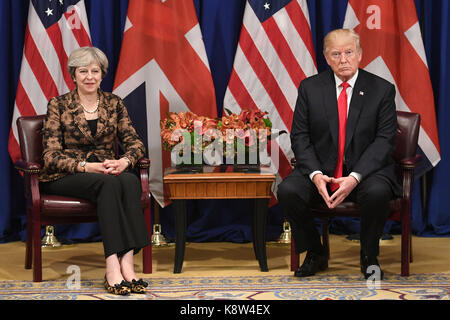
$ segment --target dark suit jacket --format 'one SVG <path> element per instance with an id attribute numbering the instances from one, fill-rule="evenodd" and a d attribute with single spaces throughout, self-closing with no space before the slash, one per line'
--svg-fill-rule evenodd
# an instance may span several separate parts
<path id="1" fill-rule="evenodd" d="M 43 130 L 43 169 L 39 177 L 41 182 L 56 180 L 68 174 L 75 173 L 78 162 L 88 159 L 91 155 L 95 155 L 100 162 L 115 158 L 115 142 L 117 136 L 122 144 L 125 152 L 124 156 L 129 158 L 133 166 L 145 153 L 145 148 L 134 128 L 121 98 L 113 94 L 98 90 L 99 100 L 97 130 L 96 135 L 92 136 L 81 105 L 77 91 L 75 89 L 65 94 L 51 99 L 48 104 L 47 115 Z"/>
<path id="2" fill-rule="evenodd" d="M 347 119 L 346 136 L 344 156 L 344 164 L 349 174 L 353 171 L 361 174 L 363 179 L 371 175 L 376 174 L 388 181 L 393 187 L 393 192 L 398 193 L 399 188 L 395 173 L 395 163 L 393 157 L 397 124 L 395 101 L 395 87 L 387 81 L 359 68 L 359 74 L 354 86 Z M 325 175 L 333 176 L 338 154 L 338 112 L 335 79 L 333 72 L 329 70 L 303 80 L 299 87 L 291 132 L 291 142 L 298 168 L 302 174 L 308 175 L 316 170 L 321 170 Z"/>

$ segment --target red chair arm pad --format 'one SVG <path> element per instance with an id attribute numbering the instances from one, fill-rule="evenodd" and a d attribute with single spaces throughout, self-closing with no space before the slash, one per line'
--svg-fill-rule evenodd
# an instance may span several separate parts
<path id="1" fill-rule="evenodd" d="M 146 158 L 141 158 L 140 160 L 139 158 L 137 165 L 139 168 L 146 169 L 150 167 L 150 160 Z"/>
<path id="2" fill-rule="evenodd" d="M 19 160 L 14 163 L 15 168 L 25 173 L 33 174 L 37 174 L 39 173 L 41 169 L 41 165 L 37 163 L 22 161 L 24 160 Z"/>

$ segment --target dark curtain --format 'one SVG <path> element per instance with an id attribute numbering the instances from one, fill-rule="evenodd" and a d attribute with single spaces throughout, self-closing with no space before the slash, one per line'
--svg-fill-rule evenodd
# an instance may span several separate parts
<path id="1" fill-rule="evenodd" d="M 0 242 L 4 242 L 18 239 L 18 234 L 23 228 L 23 219 L 25 212 L 23 193 L 23 182 L 21 177 L 13 167 L 8 152 L 8 140 L 13 110 L 16 91 L 19 75 L 22 56 L 25 29 L 27 21 L 29 0 L 23 0 L 11 1 L 0 1 L 0 50 L 0 87 L 0 129 L 0 233 Z"/>
<path id="2" fill-rule="evenodd" d="M 450 236 L 450 193 L 446 181 L 450 175 L 450 135 L 448 123 L 450 119 L 449 107 L 450 65 L 449 4 L 448 0 L 436 1 L 416 0 L 416 7 L 422 29 L 435 98 L 442 159 L 437 166 L 416 182 L 413 200 L 413 229 L 416 234 L 426 236 Z M 0 121 L 0 191 L 0 242 L 24 240 L 25 213 L 22 178 L 13 167 L 7 151 L 7 144 L 22 54 L 24 33 L 27 20 L 29 0 L 1 0 L 0 5 L 1 24 L 0 37 L 0 68 L 0 97 L 3 116 Z M 223 99 L 232 67 L 242 21 L 245 4 L 244 0 L 225 1 L 221 0 L 194 0 L 204 39 L 216 92 L 218 113 L 222 115 Z M 251 241 L 250 217 L 252 210 L 252 202 L 244 200 L 206 200 L 188 202 L 188 241 L 223 241 L 244 242 Z M 110 62 L 109 73 L 101 85 L 104 90 L 111 91 L 119 58 L 123 29 L 129 0 L 85 0 L 93 45 L 98 47 L 106 53 Z M 319 72 L 328 68 L 322 56 L 322 39 L 328 31 L 342 26 L 348 0 L 308 0 L 311 25 Z M 96 241 L 100 239 L 97 223 L 80 225 L 56 226 L 57 237 L 63 242 L 86 241 Z M 274 240 L 280 235 L 283 217 L 277 205 L 270 208 L 267 235 L 269 240 Z M 354 233 L 359 231 L 359 221 L 354 219 L 337 219 L 330 225 L 333 233 Z M 173 238 L 173 210 L 169 207 L 160 210 L 160 221 L 166 238 Z M 398 225 L 389 222 L 384 230 L 394 232 L 398 231 Z"/>
<path id="3" fill-rule="evenodd" d="M 446 0 L 440 1 L 427 1 L 423 0 L 421 3 L 421 10 L 420 14 L 424 33 L 425 47 L 434 91 L 439 137 L 441 149 L 441 161 L 427 176 L 427 182 L 423 189 L 426 195 L 425 199 L 423 217 L 420 224 L 416 218 L 416 230 L 423 235 L 450 235 L 450 189 L 448 181 L 450 177 L 450 126 L 448 125 L 450 117 L 450 2 Z"/>

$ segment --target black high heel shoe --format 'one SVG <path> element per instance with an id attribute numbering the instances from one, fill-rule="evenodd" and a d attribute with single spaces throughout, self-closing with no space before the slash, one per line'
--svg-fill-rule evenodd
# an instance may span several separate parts
<path id="1" fill-rule="evenodd" d="M 132 285 L 127 281 L 123 280 L 122 281 L 120 284 L 115 284 L 114 286 L 110 286 L 106 278 L 106 276 L 105 274 L 104 283 L 105 289 L 110 293 L 117 295 L 129 295 L 131 292 Z"/>
<path id="2" fill-rule="evenodd" d="M 146 290 L 145 289 L 148 285 L 147 281 L 146 283 L 142 278 L 138 280 L 133 279 L 131 283 L 131 292 L 136 293 L 142 294 L 145 293 Z"/>

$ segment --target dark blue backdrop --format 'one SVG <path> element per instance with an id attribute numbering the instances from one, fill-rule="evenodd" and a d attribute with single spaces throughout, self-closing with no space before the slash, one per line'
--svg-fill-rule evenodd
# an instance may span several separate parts
<path id="1" fill-rule="evenodd" d="M 446 181 L 450 176 L 450 127 L 444 125 L 450 121 L 450 67 L 449 0 L 435 1 L 416 0 L 416 6 L 422 30 L 435 97 L 442 161 L 415 185 L 413 213 L 413 228 L 416 235 L 450 235 L 450 191 Z M 3 116 L 0 120 L 0 224 L 0 243 L 24 238 L 25 214 L 22 179 L 13 167 L 7 151 L 7 143 L 22 55 L 24 34 L 27 18 L 29 0 L 1 0 L 0 5 L 0 69 L 0 104 Z M 233 63 L 246 0 L 223 1 L 219 0 L 194 0 L 203 34 L 216 91 L 218 113 L 222 114 L 222 102 Z M 243 242 L 251 240 L 250 220 L 251 202 L 242 200 L 225 201 L 221 200 L 189 202 L 189 226 L 187 235 L 189 241 L 228 241 Z M 93 45 L 103 49 L 110 61 L 109 73 L 101 85 L 104 90 L 111 91 L 119 56 L 128 0 L 85 0 Z M 323 36 L 330 30 L 342 26 L 348 0 L 309 0 L 308 4 L 319 72 L 327 67 L 321 53 Z M 97 223 L 77 226 L 56 226 L 57 237 L 65 242 L 99 240 Z M 282 215 L 280 209 L 276 206 L 270 209 L 268 231 L 268 237 L 271 241 L 281 233 Z M 331 230 L 336 233 L 350 233 L 359 231 L 358 220 L 334 220 Z M 169 238 L 173 236 L 173 215 L 170 206 L 159 211 L 164 234 Z M 386 230 L 397 231 L 397 225 L 387 224 Z"/>

